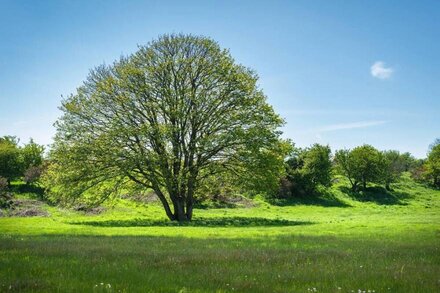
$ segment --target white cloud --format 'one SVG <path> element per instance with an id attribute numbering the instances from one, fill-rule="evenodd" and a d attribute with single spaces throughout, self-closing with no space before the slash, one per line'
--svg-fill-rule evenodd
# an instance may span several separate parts
<path id="1" fill-rule="evenodd" d="M 363 128 L 380 125 L 387 123 L 387 121 L 379 120 L 374 120 L 372 121 L 365 121 L 348 123 L 336 124 L 328 125 L 323 127 L 318 130 L 320 132 L 324 132 L 342 130 L 352 129 L 359 128 Z"/>
<path id="2" fill-rule="evenodd" d="M 380 61 L 377 61 L 371 66 L 370 71 L 372 76 L 376 78 L 382 79 L 386 79 L 390 78 L 394 71 L 393 68 L 389 67 L 386 67 L 384 62 Z"/>

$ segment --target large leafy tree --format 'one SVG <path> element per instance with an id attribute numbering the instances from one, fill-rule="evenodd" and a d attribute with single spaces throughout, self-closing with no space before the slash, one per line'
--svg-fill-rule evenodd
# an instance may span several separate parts
<path id="1" fill-rule="evenodd" d="M 221 49 L 217 43 L 208 38 L 189 35 L 165 35 L 138 50 L 135 54 L 121 59 L 110 66 L 100 66 L 91 71 L 87 79 L 77 92 L 63 101 L 61 110 L 65 113 L 57 123 L 57 132 L 51 155 L 52 166 L 47 177 L 57 186 L 51 191 L 73 198 L 91 191 L 105 198 L 129 181 L 154 190 L 161 201 L 167 215 L 171 220 L 186 221 L 192 219 L 194 196 L 197 189 L 203 179 L 218 173 L 237 170 L 236 177 L 247 170 L 246 166 L 249 161 L 259 168 L 278 169 L 283 160 L 282 156 L 273 164 L 273 151 L 280 142 L 278 129 L 284 122 L 266 102 L 266 97 L 257 85 L 258 77 L 253 71 L 235 62 L 227 50 Z M 266 156 L 272 165 L 260 166 Z"/>

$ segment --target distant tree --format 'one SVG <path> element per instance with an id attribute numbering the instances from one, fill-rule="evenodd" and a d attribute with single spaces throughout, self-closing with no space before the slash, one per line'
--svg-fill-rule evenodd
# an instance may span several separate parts
<path id="1" fill-rule="evenodd" d="M 353 191 L 357 191 L 360 184 L 365 190 L 369 182 L 379 182 L 381 179 L 383 165 L 381 153 L 376 149 L 368 144 L 354 148 L 353 150 L 340 150 L 336 152 L 335 157 L 336 166 L 339 173 L 348 178 Z"/>
<path id="2" fill-rule="evenodd" d="M 207 177 L 224 172 L 240 172 L 251 170 L 246 165 L 265 170 L 271 177 L 283 162 L 282 156 L 267 156 L 280 141 L 279 128 L 284 122 L 266 102 L 266 97 L 257 85 L 258 77 L 252 70 L 235 63 L 228 51 L 221 49 L 217 43 L 208 38 L 189 35 L 166 35 L 141 48 L 136 53 L 109 66 L 101 66 L 91 71 L 86 81 L 75 94 L 63 101 L 62 108 L 64 115 L 57 123 L 57 132 L 50 157 L 52 161 L 48 176 L 56 186 L 52 191 L 61 196 L 75 198 L 92 190 L 103 197 L 113 193 L 129 180 L 147 188 L 153 189 L 159 198 L 170 220 L 187 221 L 192 218 L 194 198 L 198 187 Z M 266 157 L 272 162 L 266 165 Z"/>
<path id="3" fill-rule="evenodd" d="M 407 153 L 401 155 L 398 151 L 392 150 L 387 151 L 382 151 L 382 170 L 381 179 L 385 185 L 386 190 L 391 190 L 390 185 L 398 180 L 404 171 L 408 170 L 408 157 Z"/>
<path id="4" fill-rule="evenodd" d="M 18 138 L 10 136 L 0 137 L 0 177 L 6 178 L 9 185 L 12 180 L 21 176 L 22 172 L 22 162 L 20 154 L 20 150 L 18 146 Z"/>
<path id="5" fill-rule="evenodd" d="M 424 175 L 426 178 L 430 183 L 431 184 L 436 187 L 440 187 L 440 139 L 437 139 L 430 147 L 428 154 L 427 159 L 424 165 Z"/>
<path id="6" fill-rule="evenodd" d="M 331 185 L 331 170 L 332 166 L 331 157 L 331 150 L 329 146 L 324 146 L 319 144 L 315 144 L 309 148 L 303 149 L 296 149 L 291 156 L 286 162 L 287 174 L 287 178 L 291 183 L 287 183 L 285 180 L 281 182 L 281 191 L 284 193 L 289 193 L 288 189 L 289 185 L 292 190 L 289 192 L 294 195 L 303 195 L 315 192 L 317 187 L 321 185 L 327 187 Z"/>
<path id="7" fill-rule="evenodd" d="M 328 187 L 331 183 L 331 170 L 332 166 L 331 157 L 331 151 L 330 147 L 318 144 L 314 144 L 313 146 L 305 150 L 303 154 L 303 166 L 300 171 L 310 184 L 311 188 L 314 189 L 319 185 L 322 185 Z"/>
<path id="8" fill-rule="evenodd" d="M 33 139 L 30 139 L 29 143 L 25 144 L 21 149 L 21 153 L 23 166 L 23 170 L 26 171 L 28 168 L 33 167 L 37 167 L 42 165 L 43 161 L 44 146 L 35 143 Z"/>
<path id="9" fill-rule="evenodd" d="M 400 155 L 400 160 L 402 161 L 404 169 L 404 171 L 411 171 L 412 169 L 417 167 L 421 165 L 420 160 L 417 159 L 408 152 L 406 152 L 401 154 Z"/>

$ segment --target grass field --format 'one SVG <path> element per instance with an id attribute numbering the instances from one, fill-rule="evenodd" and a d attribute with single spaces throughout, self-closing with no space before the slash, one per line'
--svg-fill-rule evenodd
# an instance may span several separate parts
<path id="1" fill-rule="evenodd" d="M 195 221 L 188 225 L 180 226 L 166 222 L 161 206 L 121 200 L 98 215 L 89 215 L 46 205 L 40 206 L 51 216 L 41 217 L 0 217 L 0 292 L 236 292 L 375 292 L 440 292 L 440 192 L 426 188 L 404 177 L 389 194 L 376 187 L 363 194 L 350 194 L 342 183 L 336 184 L 328 195 L 312 200 L 269 203 L 257 198 L 251 207 L 235 208 L 207 208 L 195 210 Z M 18 196 L 24 199 L 35 197 L 33 193 L 22 192 Z"/>

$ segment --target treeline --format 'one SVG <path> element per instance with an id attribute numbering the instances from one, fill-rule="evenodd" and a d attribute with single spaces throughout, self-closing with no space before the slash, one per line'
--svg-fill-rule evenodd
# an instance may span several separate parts
<path id="1" fill-rule="evenodd" d="M 286 176 L 281 179 L 280 188 L 276 196 L 285 197 L 303 196 L 313 194 L 321 187 L 330 187 L 336 174 L 345 177 L 350 184 L 351 189 L 355 192 L 366 189 L 369 184 L 382 184 L 387 190 L 391 190 L 391 185 L 399 179 L 403 172 L 410 172 L 412 177 L 419 182 L 424 182 L 438 188 L 440 187 L 440 140 L 437 140 L 430 148 L 427 159 L 416 159 L 409 152 L 401 153 L 395 150 L 381 151 L 367 144 L 348 150 L 339 150 L 332 154 L 330 147 L 318 144 L 303 149 L 295 148 L 291 155 L 286 161 Z"/>
<path id="2" fill-rule="evenodd" d="M 12 180 L 20 179 L 24 181 L 28 184 L 35 183 L 39 180 L 44 170 L 44 146 L 35 143 L 32 139 L 26 144 L 19 146 L 19 140 L 14 136 L 5 136 L 0 138 L 0 188 L 5 185 L 10 186 Z"/>
<path id="3" fill-rule="evenodd" d="M 391 190 L 392 184 L 398 181 L 403 172 L 409 172 L 414 180 L 440 188 L 440 139 L 438 139 L 430 146 L 427 159 L 417 159 L 407 152 L 401 153 L 395 150 L 381 151 L 367 144 L 350 149 L 338 150 L 333 153 L 328 145 L 315 144 L 307 148 L 292 147 L 290 153 L 285 160 L 284 166 L 285 170 L 279 179 L 274 176 L 266 176 L 271 181 L 280 180 L 278 185 L 273 182 L 266 182 L 267 185 L 278 186 L 277 191 L 268 192 L 269 196 L 284 198 L 295 197 L 302 197 L 315 194 L 320 188 L 330 187 L 337 175 L 345 177 L 349 183 L 353 192 L 367 189 L 368 184 L 379 184 L 384 186 L 387 190 Z M 28 184 L 38 183 L 46 170 L 50 160 L 44 160 L 44 146 L 35 143 L 32 139 L 26 144 L 19 146 L 19 140 L 13 136 L 0 137 L 0 189 L 9 187 L 12 180 L 21 180 Z M 215 198 L 245 190 L 234 188 L 237 179 L 230 175 L 210 177 L 204 185 L 200 186 L 198 197 L 203 200 L 211 197 Z M 265 190 L 264 185 L 257 190 L 261 192 Z M 260 170 L 254 174 L 265 174 Z M 252 183 L 251 179 L 247 177 L 248 184 Z M 257 181 L 261 183 L 260 177 Z"/>

